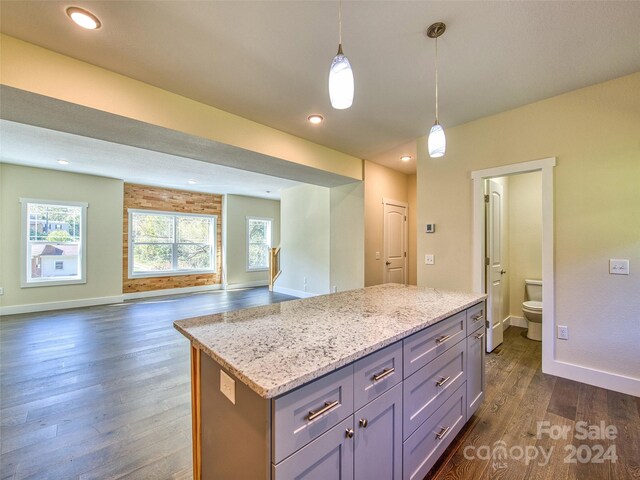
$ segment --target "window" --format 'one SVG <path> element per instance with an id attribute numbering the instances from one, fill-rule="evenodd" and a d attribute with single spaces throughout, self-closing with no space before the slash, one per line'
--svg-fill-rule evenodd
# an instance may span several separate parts
<path id="1" fill-rule="evenodd" d="M 21 282 L 22 287 L 47 286 L 86 283 L 86 250 L 85 246 L 86 228 L 86 213 L 88 203 L 27 199 L 20 199 L 22 206 L 22 246 L 24 265 L 22 269 Z"/>
<path id="2" fill-rule="evenodd" d="M 163 212 L 129 209 L 129 278 L 156 276 L 165 276 L 198 273 L 215 273 L 215 234 L 216 216 L 178 214 L 170 212 Z"/>
<path id="3" fill-rule="evenodd" d="M 272 225 L 273 219 L 269 218 L 247 217 L 247 271 L 255 271 L 268 270 L 269 266 L 269 253 L 272 241 Z"/>

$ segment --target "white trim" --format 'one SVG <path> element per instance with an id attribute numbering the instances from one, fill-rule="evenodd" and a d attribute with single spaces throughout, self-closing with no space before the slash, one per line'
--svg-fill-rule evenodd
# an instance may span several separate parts
<path id="1" fill-rule="evenodd" d="M 249 222 L 252 220 L 265 221 L 269 222 L 269 230 L 270 236 L 268 246 L 269 249 L 271 249 L 273 244 L 273 232 L 274 218 L 254 216 L 249 215 L 245 217 L 245 261 L 246 273 L 253 272 L 269 272 L 269 266 L 263 267 L 253 267 L 253 268 L 249 266 L 249 253 L 250 249 L 249 238 Z"/>
<path id="2" fill-rule="evenodd" d="M 523 317 L 510 315 L 512 316 L 508 317 L 510 318 L 510 325 L 513 326 L 525 328 L 528 328 L 527 320 Z"/>
<path id="3" fill-rule="evenodd" d="M 102 297 L 83 299 L 33 304 L 18 305 L 12 306 L 0 307 L 0 315 L 8 315 L 67 309 L 93 306 L 109 304 L 122 303 L 123 301 L 123 295 L 118 295 L 116 296 Z"/>
<path id="4" fill-rule="evenodd" d="M 404 207 L 408 209 L 409 204 L 405 202 L 398 201 L 384 197 L 382 197 L 382 204 L 389 204 L 397 206 Z"/>
<path id="5" fill-rule="evenodd" d="M 257 281 L 253 281 L 240 283 L 225 284 L 223 288 L 226 290 L 249 288 L 267 286 L 269 284 L 268 280 L 261 280 Z"/>
<path id="6" fill-rule="evenodd" d="M 472 271 L 473 291 L 481 293 L 485 291 L 484 258 L 485 245 L 484 204 L 484 193 L 483 184 L 485 179 L 540 170 L 542 174 L 542 269 L 544 321 L 542 325 L 542 371 L 549 374 L 560 362 L 555 359 L 555 339 L 554 335 L 555 317 L 554 259 L 553 198 L 553 168 L 557 164 L 555 156 L 548 158 L 474 171 L 470 174 L 473 182 L 473 206 Z"/>
<path id="7" fill-rule="evenodd" d="M 223 288 L 221 284 L 215 284 L 213 285 L 208 285 L 189 287 L 175 288 L 127 293 L 123 294 L 124 300 L 162 296 L 182 294 L 219 290 Z"/>
<path id="8" fill-rule="evenodd" d="M 590 368 L 557 360 L 548 363 L 545 373 L 565 378 L 634 396 L 640 397 L 640 379 L 629 377 L 622 375 Z M 543 348 L 545 340 L 544 341 L 545 330 L 543 320 Z"/>
<path id="9" fill-rule="evenodd" d="M 273 290 L 274 292 L 288 295 L 293 296 L 300 298 L 308 298 L 321 295 L 323 294 L 319 294 L 301 291 L 278 286 L 274 286 Z"/>
<path id="10" fill-rule="evenodd" d="M 88 208 L 89 204 L 86 202 L 72 201 L 56 200 L 42 199 L 24 198 L 22 197 L 18 199 L 20 203 L 33 203 L 50 204 L 68 206 L 72 206 Z"/>
<path id="11" fill-rule="evenodd" d="M 224 194 L 222 197 L 221 213 L 222 217 L 221 226 L 221 272 L 221 283 L 226 286 L 227 278 L 227 241 L 228 219 L 227 211 L 228 209 L 228 195 Z"/>

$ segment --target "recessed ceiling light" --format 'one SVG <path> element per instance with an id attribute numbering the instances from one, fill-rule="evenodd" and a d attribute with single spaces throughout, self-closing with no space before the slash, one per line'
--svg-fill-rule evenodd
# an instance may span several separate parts
<path id="1" fill-rule="evenodd" d="M 188 183 L 192 185 L 197 183 L 197 181 L 193 179 L 189 179 L 188 182 Z"/>
<path id="2" fill-rule="evenodd" d="M 405 162 L 410 161 L 412 158 L 412 156 L 408 155 L 404 155 L 400 157 L 400 161 L 401 160 Z"/>
<path id="3" fill-rule="evenodd" d="M 324 119 L 322 115 L 318 114 L 313 114 L 308 116 L 308 121 L 313 124 L 318 124 L 322 123 Z"/>
<path id="4" fill-rule="evenodd" d="M 92 30 L 100 28 L 101 24 L 100 20 L 96 16 L 90 12 L 84 9 L 77 7 L 69 7 L 66 11 L 67 15 L 78 25 L 83 28 Z"/>
<path id="5" fill-rule="evenodd" d="M 71 163 L 68 160 L 60 159 L 56 161 L 58 162 L 56 163 L 59 163 L 61 165 L 67 165 Z"/>

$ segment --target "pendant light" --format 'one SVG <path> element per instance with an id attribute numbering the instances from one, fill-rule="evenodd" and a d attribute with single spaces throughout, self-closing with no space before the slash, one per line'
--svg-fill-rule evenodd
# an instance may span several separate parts
<path id="1" fill-rule="evenodd" d="M 353 74 L 349 60 L 343 53 L 342 48 L 342 0 L 339 3 L 339 45 L 337 54 L 331 63 L 329 77 L 329 91 L 331 104 L 334 109 L 346 109 L 352 106 L 354 93 L 354 81 Z"/>
<path id="2" fill-rule="evenodd" d="M 439 123 L 438 116 L 438 62 L 437 39 L 445 32 L 446 26 L 443 22 L 439 22 L 431 25 L 427 30 L 427 36 L 435 39 L 435 66 L 436 78 L 435 101 L 435 122 L 430 131 L 428 139 L 428 148 L 430 158 L 435 158 L 444 156 L 446 148 L 446 140 L 444 130 Z"/>

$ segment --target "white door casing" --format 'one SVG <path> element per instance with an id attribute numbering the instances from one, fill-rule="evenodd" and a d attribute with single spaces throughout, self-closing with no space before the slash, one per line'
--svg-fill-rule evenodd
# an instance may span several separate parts
<path id="1" fill-rule="evenodd" d="M 505 273 L 503 266 L 503 251 L 502 247 L 503 223 L 503 189 L 502 185 L 492 180 L 488 180 L 488 196 L 486 222 L 487 239 L 486 244 L 486 254 L 488 259 L 486 273 L 487 277 L 487 324 L 487 337 L 486 348 L 489 353 L 503 342 L 503 317 L 502 306 L 503 284 L 502 280 Z"/>
<path id="2" fill-rule="evenodd" d="M 385 283 L 396 283 L 407 284 L 407 213 L 408 205 L 403 202 L 399 202 L 387 199 L 383 199 L 384 215 L 384 266 L 383 264 L 384 273 L 383 278 Z"/>

